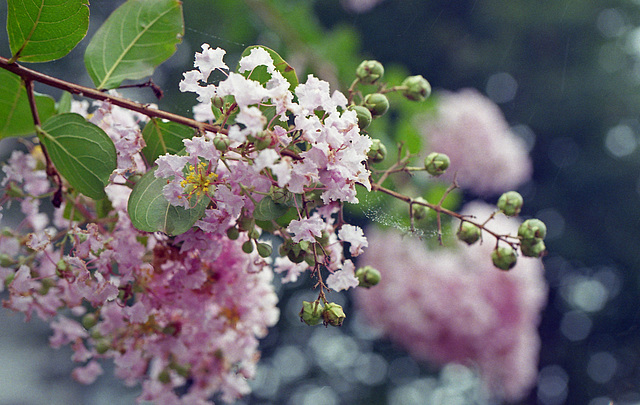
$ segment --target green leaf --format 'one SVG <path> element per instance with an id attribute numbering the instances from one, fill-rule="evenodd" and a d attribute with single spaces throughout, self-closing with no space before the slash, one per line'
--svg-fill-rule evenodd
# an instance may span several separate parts
<path id="1" fill-rule="evenodd" d="M 78 114 L 72 113 L 67 113 L 54 116 L 46 121 L 38 133 L 39 140 L 46 149 L 56 169 L 69 183 L 74 189 L 88 197 L 98 200 L 107 196 L 104 190 L 111 174 L 117 167 L 115 145 L 104 131 Z"/>
<path id="2" fill-rule="evenodd" d="M 89 13 L 88 0 L 8 0 L 7 30 L 13 59 L 25 62 L 45 62 L 58 59 L 68 54 L 86 35 L 89 23 Z"/>
<path id="3" fill-rule="evenodd" d="M 177 0 L 129 0 L 113 12 L 93 37 L 85 52 L 85 64 L 89 74 L 98 89 L 109 89 L 118 87 L 125 79 L 136 80 L 152 75 L 155 68 L 173 54 L 184 33 L 184 27 L 181 2 Z"/>
<path id="4" fill-rule="evenodd" d="M 256 45 L 248 47 L 244 50 L 241 56 L 242 57 L 248 56 L 254 48 L 261 48 L 268 52 L 272 59 L 276 70 L 280 72 L 290 85 L 289 90 L 293 91 L 298 86 L 299 82 L 294 68 L 285 61 L 278 53 L 271 49 L 261 45 Z M 251 72 L 246 72 L 244 73 L 246 77 L 264 84 L 271 79 L 271 74 L 267 73 L 265 66 L 258 66 Z"/>
<path id="5" fill-rule="evenodd" d="M 167 153 L 175 154 L 184 149 L 183 139 L 189 139 L 193 137 L 195 133 L 195 129 L 173 122 L 165 122 L 155 117 L 146 124 L 142 132 L 146 145 L 141 151 L 149 164 L 152 164 L 158 157 Z"/>
<path id="6" fill-rule="evenodd" d="M 28 101 L 26 89 L 23 85 L 19 76 L 5 70 L 0 69 L 0 139 L 12 136 L 20 136 L 34 133 L 34 123 Z M 55 111 L 55 102 L 51 97 L 42 95 L 36 95 L 36 104 L 40 120 L 42 121 L 47 119 L 53 115 Z"/>
<path id="7" fill-rule="evenodd" d="M 128 205 L 128 212 L 134 227 L 142 231 L 151 232 L 159 231 L 171 235 L 178 235 L 188 231 L 203 214 L 210 201 L 209 197 L 202 197 L 192 209 L 186 209 L 172 205 L 163 197 L 162 188 L 167 184 L 167 180 L 163 178 L 156 178 L 154 174 L 155 168 L 141 177 L 134 188 L 129 198 Z"/>
<path id="8" fill-rule="evenodd" d="M 279 204 L 274 202 L 271 197 L 265 196 L 261 201 L 256 204 L 253 214 L 254 219 L 261 221 L 274 220 L 282 216 L 288 211 L 289 207 L 283 204 Z"/>
<path id="9" fill-rule="evenodd" d="M 61 96 L 56 106 L 56 108 L 58 113 L 66 113 L 71 112 L 73 98 L 70 92 L 64 91 Z"/>

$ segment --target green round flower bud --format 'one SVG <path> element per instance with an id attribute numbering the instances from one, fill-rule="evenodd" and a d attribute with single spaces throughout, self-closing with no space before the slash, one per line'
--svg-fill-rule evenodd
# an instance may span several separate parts
<path id="1" fill-rule="evenodd" d="M 302 250 L 297 251 L 294 249 L 292 249 L 287 252 L 287 256 L 289 260 L 296 264 L 300 263 L 305 260 L 306 256 L 306 251 Z"/>
<path id="2" fill-rule="evenodd" d="M 367 265 L 356 270 L 355 276 L 359 279 L 359 286 L 362 287 L 369 288 L 376 285 L 380 282 L 381 278 L 380 272 L 376 269 L 372 267 Z"/>
<path id="3" fill-rule="evenodd" d="M 387 97 L 383 94 L 379 93 L 372 93 L 365 96 L 364 101 L 364 105 L 371 113 L 374 118 L 384 115 L 388 111 L 389 107 L 389 101 Z"/>
<path id="4" fill-rule="evenodd" d="M 450 160 L 448 156 L 442 153 L 432 152 L 425 159 L 424 164 L 426 169 L 428 173 L 434 176 L 438 176 L 444 173 L 450 165 Z"/>
<path id="5" fill-rule="evenodd" d="M 50 288 L 54 286 L 55 282 L 50 278 L 43 278 L 41 282 L 41 287 L 39 290 L 39 294 L 43 296 L 48 294 L 47 293 L 49 292 Z"/>
<path id="6" fill-rule="evenodd" d="M 16 262 L 8 255 L 4 253 L 3 253 L 1 254 L 0 255 L 0 266 L 5 267 L 9 267 L 15 264 Z"/>
<path id="7" fill-rule="evenodd" d="M 237 240 L 239 236 L 239 231 L 236 227 L 232 227 L 228 229 L 226 233 L 227 233 L 227 237 L 231 240 Z"/>
<path id="8" fill-rule="evenodd" d="M 384 73 L 384 69 L 383 65 L 379 62 L 374 60 L 365 60 L 357 67 L 356 72 L 356 76 L 362 83 L 367 84 L 373 84 L 382 77 Z"/>
<path id="9" fill-rule="evenodd" d="M 341 326 L 346 316 L 341 306 L 337 304 L 333 303 L 326 303 L 323 313 L 322 313 L 324 321 L 322 322 L 326 325 L 337 326 Z"/>
<path id="10" fill-rule="evenodd" d="M 231 142 L 229 138 L 225 135 L 221 134 L 216 134 L 213 139 L 213 143 L 215 147 L 218 151 L 224 152 L 228 150 Z"/>
<path id="11" fill-rule="evenodd" d="M 88 330 L 92 328 L 97 324 L 98 320 L 98 315 L 94 313 L 89 313 L 84 315 L 81 321 L 83 327 Z"/>
<path id="12" fill-rule="evenodd" d="M 371 113 L 367 107 L 361 106 L 356 106 L 355 105 L 348 107 L 352 110 L 355 111 L 357 116 L 358 122 L 358 127 L 362 130 L 366 129 L 371 123 L 373 118 Z"/>
<path id="13" fill-rule="evenodd" d="M 238 222 L 238 226 L 239 230 L 244 231 L 248 231 L 254 228 L 255 224 L 255 222 L 253 218 L 242 215 L 239 219 Z"/>
<path id="14" fill-rule="evenodd" d="M 160 383 L 165 384 L 169 383 L 171 382 L 171 378 L 169 370 L 165 368 L 159 373 L 157 378 Z"/>
<path id="15" fill-rule="evenodd" d="M 413 217 L 417 220 L 421 220 L 427 217 L 427 215 L 429 211 L 429 207 L 419 204 L 412 204 Z M 417 197 L 419 198 L 414 199 L 415 202 L 426 203 L 428 202 L 423 198 L 421 197 Z"/>
<path id="16" fill-rule="evenodd" d="M 262 150 L 268 148 L 272 143 L 274 138 L 272 133 L 270 132 L 272 131 L 262 131 L 262 132 L 257 135 L 256 135 L 254 143 L 256 150 Z"/>
<path id="17" fill-rule="evenodd" d="M 517 255 L 515 250 L 509 246 L 499 246 L 492 252 L 491 256 L 494 266 L 502 270 L 509 270 L 514 267 L 517 261 Z"/>
<path id="18" fill-rule="evenodd" d="M 372 144 L 367 154 L 368 158 L 374 163 L 379 163 L 381 162 L 386 158 L 387 150 L 384 144 L 378 139 L 373 139 Z"/>
<path id="19" fill-rule="evenodd" d="M 270 257 L 272 253 L 272 246 L 266 243 L 257 243 L 257 250 L 259 255 L 264 258 L 269 257 Z"/>
<path id="20" fill-rule="evenodd" d="M 275 204 L 285 204 L 289 202 L 292 197 L 292 193 L 286 189 L 275 186 L 272 185 L 269 191 L 269 195 Z"/>
<path id="21" fill-rule="evenodd" d="M 188 365 L 182 365 L 175 362 L 170 362 L 169 367 L 182 377 L 186 377 L 185 378 L 189 376 L 190 368 L 191 366 L 187 364 Z"/>
<path id="22" fill-rule="evenodd" d="M 254 247 L 252 242 L 251 240 L 247 240 L 249 241 L 245 241 L 242 245 L 242 248 L 243 252 L 248 253 L 248 254 L 253 252 Z"/>
<path id="23" fill-rule="evenodd" d="M 469 222 L 463 221 L 461 224 L 459 229 L 457 233 L 458 239 L 470 245 L 476 243 L 481 237 L 481 229 L 477 226 Z"/>
<path id="24" fill-rule="evenodd" d="M 260 236 L 260 231 L 256 228 L 255 227 L 248 231 L 248 237 L 251 239 L 258 239 Z"/>
<path id="25" fill-rule="evenodd" d="M 514 191 L 510 191 L 502 194 L 497 203 L 497 207 L 507 216 L 517 216 L 520 212 L 523 205 L 523 198 L 518 192 Z"/>
<path id="26" fill-rule="evenodd" d="M 101 340 L 97 342 L 96 341 L 95 348 L 97 353 L 100 354 L 105 354 L 111 348 L 109 342 L 105 340 Z"/>
<path id="27" fill-rule="evenodd" d="M 523 255 L 529 257 L 533 257 L 537 258 L 542 256 L 546 253 L 546 248 L 545 244 L 543 240 L 539 238 L 533 239 L 524 239 L 521 243 L 520 249 Z"/>
<path id="28" fill-rule="evenodd" d="M 417 75 L 415 76 L 409 76 L 403 81 L 401 85 L 403 88 L 401 91 L 402 95 L 408 99 L 414 101 L 423 101 L 430 96 L 431 92 L 431 86 L 427 80 L 421 75 Z"/>
<path id="29" fill-rule="evenodd" d="M 547 231 L 546 226 L 543 222 L 538 219 L 533 218 L 526 220 L 519 226 L 518 231 L 518 236 L 522 238 L 523 240 L 544 239 L 546 236 Z"/>
<path id="30" fill-rule="evenodd" d="M 324 308 L 319 301 L 310 302 L 306 301 L 303 301 L 303 306 L 299 314 L 301 321 L 305 323 L 310 326 L 317 325 L 323 317 L 323 312 Z"/>

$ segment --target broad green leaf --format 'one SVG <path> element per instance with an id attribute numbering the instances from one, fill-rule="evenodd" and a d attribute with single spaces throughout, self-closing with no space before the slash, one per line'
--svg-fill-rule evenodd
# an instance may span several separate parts
<path id="1" fill-rule="evenodd" d="M 261 48 L 268 52 L 272 59 L 276 70 L 280 72 L 283 76 L 290 84 L 289 89 L 292 91 L 298 86 L 299 82 L 294 68 L 285 61 L 278 53 L 271 49 L 261 45 L 256 45 L 248 47 L 244 50 L 241 56 L 244 57 L 249 55 L 254 48 Z M 265 66 L 258 66 L 251 72 L 245 72 L 245 76 L 264 84 L 271 79 L 271 74 L 267 73 Z M 251 73 L 250 76 L 246 74 Z"/>
<path id="2" fill-rule="evenodd" d="M 142 151 L 148 163 L 152 164 L 158 157 L 167 153 L 175 154 L 184 149 L 183 139 L 189 139 L 193 137 L 195 133 L 195 129 L 173 122 L 165 122 L 159 119 L 155 118 L 147 123 L 143 129 L 142 134 L 146 144 Z"/>
<path id="3" fill-rule="evenodd" d="M 171 205 L 163 195 L 162 188 L 167 184 L 167 180 L 163 178 L 156 178 L 154 174 L 155 168 L 141 177 L 134 188 L 129 198 L 128 205 L 128 212 L 133 225 L 141 231 L 152 232 L 160 231 L 169 235 L 178 235 L 188 231 L 203 214 L 210 201 L 208 197 L 202 197 L 192 209 L 186 209 Z"/>
<path id="4" fill-rule="evenodd" d="M 115 145 L 104 131 L 78 114 L 72 113 L 66 113 L 54 116 L 45 122 L 38 134 L 39 139 L 47 151 L 56 169 L 69 183 L 74 189 L 88 197 L 98 200 L 107 196 L 104 190 L 111 174 L 117 167 Z"/>
<path id="5" fill-rule="evenodd" d="M 70 92 L 64 91 L 61 96 L 57 104 L 56 105 L 56 109 L 58 113 L 66 113 L 71 112 L 73 98 Z"/>
<path id="6" fill-rule="evenodd" d="M 34 123 L 25 88 L 21 81 L 20 77 L 8 71 L 0 69 L 0 139 L 7 137 L 27 135 L 34 133 Z M 51 97 L 42 95 L 36 95 L 36 104 L 40 120 L 44 121 L 53 115 L 55 111 L 55 102 Z"/>
<path id="7" fill-rule="evenodd" d="M 173 54 L 184 33 L 184 27 L 181 2 L 177 0 L 129 0 L 113 12 L 92 38 L 85 52 L 85 64 L 89 74 L 98 89 L 109 89 L 118 87 L 125 79 L 136 80 L 152 75 L 155 68 Z"/>
<path id="8" fill-rule="evenodd" d="M 45 62 L 58 59 L 68 54 L 86 35 L 89 23 L 89 11 L 88 0 L 8 0 L 7 30 L 13 58 L 25 62 Z"/>
<path id="9" fill-rule="evenodd" d="M 283 204 L 279 204 L 273 201 L 272 197 L 266 196 L 256 204 L 253 214 L 254 219 L 261 221 L 274 220 L 284 215 L 288 210 L 290 208 Z"/>

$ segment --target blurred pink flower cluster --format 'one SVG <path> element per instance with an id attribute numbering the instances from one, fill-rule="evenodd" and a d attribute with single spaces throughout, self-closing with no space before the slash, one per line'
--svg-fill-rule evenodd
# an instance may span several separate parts
<path id="1" fill-rule="evenodd" d="M 369 247 L 360 259 L 359 265 L 372 265 L 381 272 L 383 280 L 376 288 L 369 290 L 356 289 L 356 302 L 361 312 L 391 340 L 408 351 L 415 358 L 438 364 L 454 362 L 478 368 L 487 387 L 495 397 L 516 400 L 524 396 L 535 382 L 540 341 L 537 331 L 540 313 L 546 302 L 547 288 L 543 275 L 543 267 L 539 260 L 520 257 L 516 266 L 508 272 L 497 270 L 487 259 L 495 245 L 495 239 L 484 232 L 484 243 L 452 249 L 441 248 L 430 251 L 421 240 L 403 236 L 396 232 L 382 232 L 371 229 L 368 233 Z M 515 231 L 518 222 L 500 215 L 489 223 L 489 229 L 506 233 Z M 471 203 L 462 212 L 485 218 L 493 212 L 487 204 Z"/>
<path id="2" fill-rule="evenodd" d="M 446 154 L 450 157 L 451 165 L 442 178 L 450 182 L 455 175 L 460 187 L 471 191 L 478 195 L 493 195 L 514 189 L 531 178 L 532 164 L 524 141 L 511 132 L 502 112 L 497 105 L 474 89 L 463 89 L 457 92 L 443 92 L 438 95 L 435 115 L 422 116 L 417 123 L 427 143 L 427 148 L 432 151 Z"/>
<path id="3" fill-rule="evenodd" d="M 267 260 L 260 258 L 257 253 L 247 254 L 240 249 L 245 237 L 234 241 L 194 229 L 172 240 L 160 234 L 146 234 L 134 229 L 125 211 L 130 188 L 112 183 L 105 190 L 118 216 L 110 234 L 105 234 L 104 224 L 89 223 L 83 230 L 64 217 L 65 206 L 56 210 L 54 224 L 69 226 L 69 249 L 65 253 L 53 242 L 54 228 L 36 206 L 23 204 L 22 211 L 27 217 L 21 227 L 30 228 L 25 249 L 20 247 L 15 239 L 5 233 L 0 238 L 0 254 L 7 258 L 19 256 L 25 258 L 17 273 L 0 265 L 0 292 L 6 286 L 10 294 L 3 306 L 26 314 L 28 319 L 33 314 L 50 323 L 53 333 L 49 343 L 55 348 L 70 344 L 74 352 L 72 360 L 84 364 L 73 371 L 73 377 L 84 384 L 92 383 L 103 371 L 98 359 L 113 359 L 116 375 L 130 385 L 143 383 L 141 398 L 159 404 L 204 404 L 216 392 L 221 392 L 227 403 L 250 392 L 247 379 L 253 377 L 259 356 L 258 341 L 279 318 L 278 299 L 272 284 L 273 273 Z M 8 181 L 14 181 L 31 190 L 41 187 L 44 170 L 38 169 L 34 157 L 16 151 L 5 170 Z M 179 398 L 174 389 L 185 386 L 187 394 Z M 19 177 L 16 170 L 23 170 Z"/>

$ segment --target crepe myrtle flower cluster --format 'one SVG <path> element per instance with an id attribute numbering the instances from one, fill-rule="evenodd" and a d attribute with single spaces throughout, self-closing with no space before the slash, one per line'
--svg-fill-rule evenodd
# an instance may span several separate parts
<path id="1" fill-rule="evenodd" d="M 242 249 L 247 253 L 256 250 L 264 258 L 272 255 L 272 247 L 259 239 L 264 230 L 283 238 L 274 265 L 275 271 L 284 275 L 283 281 L 295 281 L 303 271 L 310 269 L 319 287 L 318 300 L 302 309 L 301 320 L 313 325 L 322 318 L 325 325 L 340 325 L 345 316 L 339 306 L 326 300 L 325 289 L 346 290 L 360 285 L 370 287 L 376 277 L 366 276 L 342 252 L 346 243 L 350 258 L 358 257 L 367 246 L 367 239 L 359 227 L 344 223 L 342 216 L 342 203 L 357 203 L 356 184 L 371 192 L 370 173 L 367 161 L 381 162 L 387 154 L 384 145 L 368 136 L 364 130 L 373 120 L 389 111 L 389 101 L 384 92 L 397 91 L 412 100 L 424 100 L 431 92 L 429 83 L 420 76 L 410 77 L 400 86 L 363 95 L 355 92 L 357 84 L 378 84 L 384 73 L 384 67 L 377 61 L 364 61 L 359 67 L 348 97 L 337 91 L 331 92 L 327 83 L 311 75 L 295 88 L 275 62 L 272 54 L 260 47 L 254 48 L 240 60 L 237 72 L 230 72 L 224 61 L 225 50 L 204 44 L 201 53 L 196 53 L 194 70 L 185 73 L 179 89 L 197 94 L 200 104 L 194 108 L 194 114 L 220 126 L 218 133 L 206 133 L 185 141 L 185 154 L 159 156 L 155 176 L 168 180 L 162 194 L 171 204 L 188 209 L 204 198 L 210 201 L 203 217 L 194 225 L 206 232 L 235 239 L 241 234 L 247 235 Z M 212 71 L 221 71 L 226 78 L 216 83 L 208 83 Z M 321 271 L 329 272 L 325 278 Z"/>
<path id="2" fill-rule="evenodd" d="M 523 202 L 514 192 L 499 201 L 498 210 L 482 223 L 469 215 L 459 214 L 424 199 L 407 197 L 383 186 L 384 179 L 395 173 L 421 170 L 441 177 L 453 163 L 444 153 L 430 153 L 421 169 L 409 168 L 407 156 L 381 170 L 371 166 L 386 162 L 386 145 L 364 132 L 373 120 L 390 110 L 388 93 L 397 93 L 414 102 L 428 98 L 432 87 L 422 76 L 409 76 L 399 85 L 389 87 L 383 82 L 384 68 L 378 61 L 363 61 L 346 95 L 338 91 L 330 92 L 328 83 L 310 75 L 300 84 L 292 68 L 271 50 L 258 46 L 246 50 L 235 73 L 224 62 L 225 51 L 205 44 L 195 56 L 194 69 L 185 73 L 179 90 L 196 93 L 198 104 L 193 108 L 195 136 L 183 138 L 183 149 L 150 159 L 141 129 L 154 106 L 129 108 L 114 105 L 117 95 L 109 94 L 91 106 L 86 102 L 72 102 L 70 109 L 101 128 L 114 144 L 118 167 L 109 176 L 102 201 L 86 197 L 59 176 L 52 182 L 52 164 L 44 147 L 32 144 L 27 153 L 15 151 L 5 166 L 3 206 L 16 202 L 25 218 L 15 228 L 0 231 L 0 289 L 10 293 L 2 306 L 50 321 L 53 332 L 51 346 L 70 345 L 74 351 L 73 360 L 83 364 L 72 373 L 79 382 L 92 383 L 102 372 L 99 359 L 113 359 L 116 375 L 129 384 L 142 384 L 140 399 L 160 404 L 205 404 L 217 392 L 228 402 L 250 392 L 246 379 L 253 377 L 259 356 L 258 341 L 278 319 L 277 298 L 271 281 L 276 272 L 284 282 L 294 282 L 305 273 L 315 279 L 318 299 L 301 303 L 300 319 L 308 325 L 341 326 L 347 316 L 341 306 L 327 300 L 327 292 L 374 287 L 382 278 L 374 263 L 358 268 L 354 262 L 370 244 L 360 227 L 344 222 L 343 204 L 358 203 L 356 187 L 385 193 L 408 203 L 412 223 L 434 209 L 440 222 L 441 213 L 461 219 L 459 238 L 470 245 L 478 240 L 482 230 L 497 239 L 492 261 L 501 270 L 513 267 L 516 248 L 525 256 L 539 257 L 544 254 L 545 225 L 536 219 L 523 222 L 516 237 L 493 232 L 485 226 L 496 214 L 517 215 Z M 144 216 L 176 213 L 194 219 L 182 232 L 143 229 L 134 200 L 152 182 L 160 183 L 157 194 L 140 205 L 161 203 L 161 210 L 144 211 Z M 42 210 L 39 202 L 54 195 L 59 203 L 51 217 Z M 276 250 L 263 232 L 281 238 Z M 223 79 L 211 83 L 212 72 Z M 375 89 L 365 95 L 362 89 Z"/>
<path id="3" fill-rule="evenodd" d="M 496 271 L 485 258 L 494 248 L 488 243 L 466 246 L 463 242 L 453 243 L 459 249 L 440 249 L 432 247 L 414 237 L 408 237 L 399 232 L 370 229 L 368 233 L 370 246 L 360 259 L 363 264 L 374 266 L 382 273 L 383 281 L 374 290 L 358 289 L 355 293 L 355 307 L 390 340 L 410 353 L 416 359 L 439 365 L 454 363 L 470 366 L 479 371 L 480 376 L 491 396 L 497 399 L 516 402 L 526 396 L 536 381 L 540 340 L 537 329 L 541 312 L 546 303 L 548 288 L 545 281 L 542 263 L 531 258 L 521 259 L 510 272 Z M 532 227 L 519 222 L 517 218 L 498 215 L 492 219 L 493 228 L 504 233 L 520 225 L 535 233 Z M 485 218 L 494 214 L 494 208 L 483 202 L 471 202 L 464 206 L 461 213 Z M 490 236 L 482 231 L 484 237 Z"/>

